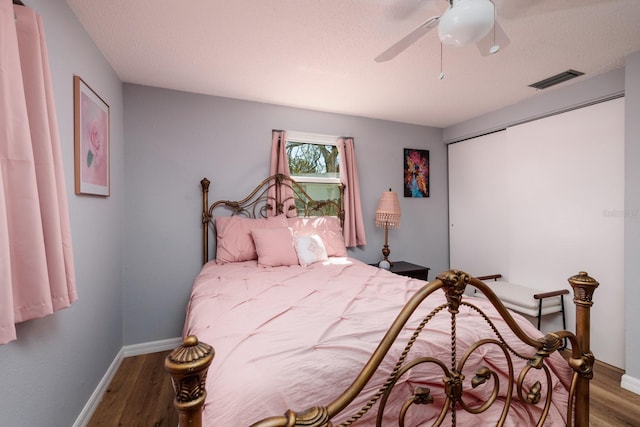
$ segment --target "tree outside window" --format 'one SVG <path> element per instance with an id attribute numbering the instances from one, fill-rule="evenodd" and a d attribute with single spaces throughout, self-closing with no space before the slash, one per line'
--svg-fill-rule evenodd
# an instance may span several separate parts
<path id="1" fill-rule="evenodd" d="M 289 164 L 290 174 L 315 201 L 331 200 L 339 204 L 340 194 L 340 161 L 337 146 L 325 141 L 313 141 L 313 137 L 301 138 L 297 138 L 289 136 L 287 140 L 286 150 Z M 337 215 L 337 212 L 331 213 Z"/>

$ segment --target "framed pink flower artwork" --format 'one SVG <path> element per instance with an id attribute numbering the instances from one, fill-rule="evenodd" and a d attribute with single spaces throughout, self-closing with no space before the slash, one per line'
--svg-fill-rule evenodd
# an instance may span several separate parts
<path id="1" fill-rule="evenodd" d="M 110 193 L 110 116 L 108 104 L 98 95 L 78 76 L 74 76 L 74 110 L 75 132 L 75 193 L 109 197 Z"/>

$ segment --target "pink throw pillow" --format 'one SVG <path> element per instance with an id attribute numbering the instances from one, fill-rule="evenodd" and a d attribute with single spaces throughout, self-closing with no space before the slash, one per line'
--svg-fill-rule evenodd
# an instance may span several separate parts
<path id="1" fill-rule="evenodd" d="M 314 234 L 310 236 L 301 236 L 295 238 L 295 247 L 300 265 L 307 266 L 320 261 L 327 261 L 328 258 L 326 250 L 322 240 L 318 235 Z"/>
<path id="2" fill-rule="evenodd" d="M 314 234 L 319 236 L 323 242 L 329 257 L 347 257 L 347 250 L 345 246 L 343 233 L 340 221 L 337 217 L 327 216 L 321 216 L 319 217 L 297 217 L 287 218 L 288 224 L 293 229 L 294 237 L 307 236 Z"/>
<path id="3" fill-rule="evenodd" d="M 278 216 L 256 219 L 236 216 L 226 217 L 217 217 L 215 221 L 216 229 L 216 261 L 220 263 L 236 262 L 259 259 L 256 250 L 251 234 L 251 229 L 276 228 L 288 227 L 286 218 L 283 214 Z"/>
<path id="4" fill-rule="evenodd" d="M 298 265 L 298 257 L 294 247 L 293 235 L 290 228 L 264 228 L 262 229 L 253 229 L 251 232 L 255 245 L 258 256 L 258 264 L 262 266 L 269 267 Z"/>

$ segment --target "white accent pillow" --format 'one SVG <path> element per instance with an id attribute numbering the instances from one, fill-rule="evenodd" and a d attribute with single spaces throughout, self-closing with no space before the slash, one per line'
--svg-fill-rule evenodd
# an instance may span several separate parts
<path id="1" fill-rule="evenodd" d="M 295 248 L 298 258 L 299 264 L 303 266 L 307 266 L 317 262 L 328 260 L 327 252 L 322 239 L 316 233 L 308 236 L 295 237 Z"/>

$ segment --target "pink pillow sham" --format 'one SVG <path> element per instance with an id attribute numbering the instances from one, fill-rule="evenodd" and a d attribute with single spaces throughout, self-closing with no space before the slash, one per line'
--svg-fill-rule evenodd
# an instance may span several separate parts
<path id="1" fill-rule="evenodd" d="M 274 228 L 252 229 L 251 232 L 258 256 L 258 264 L 265 267 L 270 267 L 298 265 L 298 257 L 294 245 L 293 235 L 291 229 L 287 228 Z"/>
<path id="2" fill-rule="evenodd" d="M 251 235 L 251 230 L 256 229 L 279 228 L 286 228 L 288 225 L 286 217 L 283 215 L 272 217 L 255 219 L 237 216 L 223 217 L 217 217 L 215 221 L 216 229 L 216 261 L 220 263 L 236 262 L 259 259 L 254 241 Z"/>
<path id="3" fill-rule="evenodd" d="M 322 216 L 320 217 L 294 217 L 286 219 L 293 231 L 294 237 L 307 236 L 314 234 L 319 236 L 324 244 L 328 257 L 347 257 L 347 250 L 345 246 L 340 220 L 336 217 L 328 216 Z"/>

